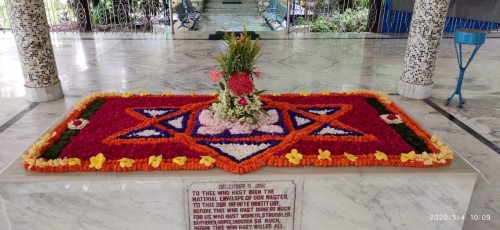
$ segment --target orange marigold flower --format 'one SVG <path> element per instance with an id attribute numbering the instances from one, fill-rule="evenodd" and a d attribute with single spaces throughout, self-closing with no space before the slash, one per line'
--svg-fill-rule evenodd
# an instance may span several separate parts
<path id="1" fill-rule="evenodd" d="M 222 74 L 213 67 L 212 67 L 209 73 L 211 80 L 215 82 L 216 83 L 218 83 L 222 81 Z"/>
<path id="2" fill-rule="evenodd" d="M 229 80 L 228 84 L 228 88 L 233 95 L 238 96 L 244 96 L 252 93 L 254 89 L 254 85 L 251 79 L 246 72 L 237 72 L 233 74 Z"/>

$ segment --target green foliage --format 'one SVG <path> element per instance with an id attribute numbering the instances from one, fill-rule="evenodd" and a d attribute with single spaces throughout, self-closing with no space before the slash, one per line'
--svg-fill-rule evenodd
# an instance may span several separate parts
<path id="1" fill-rule="evenodd" d="M 296 18 L 295 21 L 295 25 L 305 25 L 305 21 L 303 17 L 300 16 Z"/>
<path id="2" fill-rule="evenodd" d="M 68 5 L 68 1 L 62 0 L 44 0 L 46 14 L 49 25 L 52 25 L 60 23 L 64 21 L 70 17 L 74 17 L 73 8 L 72 10 L 70 5 Z"/>
<path id="3" fill-rule="evenodd" d="M 58 158 L 62 150 L 66 145 L 70 143 L 72 138 L 77 135 L 80 131 L 81 130 L 78 130 L 66 129 L 59 139 L 42 154 L 42 157 L 46 159 L 53 159 Z M 85 119 L 90 120 L 90 118 L 96 111 L 100 109 L 105 102 L 105 99 L 97 99 L 96 101 L 92 102 L 92 104 L 88 106 L 86 110 L 80 115 L 80 118 L 84 118 Z"/>
<path id="4" fill-rule="evenodd" d="M 236 37 L 235 33 L 228 34 L 227 32 L 224 36 L 224 39 L 226 51 L 218 54 L 216 57 L 221 72 L 226 82 L 228 81 L 230 76 L 236 72 L 243 72 L 247 73 L 251 76 L 255 70 L 254 66 L 258 58 L 261 47 L 258 39 L 252 43 L 251 38 L 247 34 L 245 30 L 242 34 L 242 37 Z"/>
<path id="5" fill-rule="evenodd" d="M 369 0 L 357 0 L 356 3 L 357 6 L 368 8 L 369 4 Z"/>
<path id="6" fill-rule="evenodd" d="M 93 102 L 92 103 L 79 117 L 85 119 L 90 120 L 90 118 L 93 114 L 99 110 L 106 101 L 105 99 L 98 99 Z"/>
<path id="7" fill-rule="evenodd" d="M 310 24 L 310 31 L 313 32 L 328 32 L 335 31 L 333 27 L 331 26 L 335 25 L 322 16 L 319 16 L 315 21 Z"/>
<path id="8" fill-rule="evenodd" d="M 338 10 L 343 11 L 346 9 L 368 8 L 369 2 L 369 0 L 318 0 L 312 0 L 317 8 L 322 10 L 325 6 L 329 6 L 331 8 L 340 9 Z M 300 1 L 304 3 L 304 0 Z"/>
<path id="9" fill-rule="evenodd" d="M 47 16 L 48 23 L 51 25 L 57 24 L 61 22 L 70 18 L 74 18 L 74 14 L 73 10 L 69 4 L 72 1 L 60 0 L 44 0 L 45 11 Z M 10 22 L 5 2 L 7 0 L 0 0 L 0 28 L 11 28 Z"/>
<path id="10" fill-rule="evenodd" d="M 398 132 L 405 141 L 418 152 L 431 152 L 424 140 L 417 135 L 407 126 L 403 123 L 399 124 L 391 124 L 390 126 L 397 132 Z M 385 114 L 392 114 L 392 112 L 388 110 L 385 106 L 376 99 L 374 98 L 367 98 L 366 101 L 378 111 L 380 115 Z"/>
<path id="11" fill-rule="evenodd" d="M 0 0 L 0 29 L 3 28 L 10 28 L 10 21 L 7 12 L 5 2 Z"/>
<path id="12" fill-rule="evenodd" d="M 330 17 L 328 18 L 320 16 L 315 20 L 309 24 L 311 32 L 362 32 L 366 30 L 368 22 L 368 9 L 362 9 L 358 10 L 352 9 L 345 9 L 343 13 L 336 12 Z"/>
<path id="13" fill-rule="evenodd" d="M 115 17 L 115 12 L 113 8 L 112 0 L 100 0 L 98 4 L 92 7 L 90 17 L 91 15 L 91 20 L 92 24 L 95 24 L 104 25 L 112 22 Z"/>

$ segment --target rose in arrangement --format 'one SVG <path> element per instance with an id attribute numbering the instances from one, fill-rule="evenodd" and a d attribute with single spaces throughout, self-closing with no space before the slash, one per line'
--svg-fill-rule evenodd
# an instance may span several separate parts
<path id="1" fill-rule="evenodd" d="M 248 37 L 245 30 L 238 38 L 235 34 L 225 34 L 224 41 L 226 48 L 224 52 L 219 53 L 216 57 L 218 64 L 218 68 L 212 68 L 209 75 L 212 81 L 219 83 L 220 87 L 218 94 L 218 102 L 212 104 L 211 109 L 216 115 L 233 122 L 238 122 L 252 124 L 256 124 L 259 113 L 267 113 L 261 107 L 262 103 L 258 96 L 264 92 L 257 90 L 254 85 L 254 77 L 258 79 L 262 78 L 262 73 L 253 66 L 258 58 L 261 47 L 259 41 L 252 42 L 250 37 Z"/>

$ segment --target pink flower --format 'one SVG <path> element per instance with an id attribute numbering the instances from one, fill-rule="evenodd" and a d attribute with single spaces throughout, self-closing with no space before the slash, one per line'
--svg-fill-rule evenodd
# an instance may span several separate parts
<path id="1" fill-rule="evenodd" d="M 77 119 L 75 119 L 71 121 L 67 124 L 67 127 L 72 130 L 80 130 L 84 128 L 89 122 L 88 120 L 81 118 Z"/>
<path id="2" fill-rule="evenodd" d="M 209 73 L 211 80 L 215 82 L 216 83 L 218 83 L 222 81 L 222 74 L 213 67 L 212 67 Z"/>
<path id="3" fill-rule="evenodd" d="M 78 126 L 82 124 L 83 122 L 77 119 L 76 119 L 72 121 L 72 124 L 76 126 Z"/>
<path id="4" fill-rule="evenodd" d="M 253 73 L 257 79 L 261 79 L 262 77 L 262 72 L 258 71 L 254 72 Z"/>
<path id="5" fill-rule="evenodd" d="M 399 118 L 395 115 L 393 114 L 388 114 L 387 117 L 387 119 L 391 120 L 395 120 Z"/>
<path id="6" fill-rule="evenodd" d="M 248 104 L 246 99 L 244 98 L 242 98 L 238 100 L 238 104 L 243 105 L 241 106 L 246 106 Z"/>
<path id="7" fill-rule="evenodd" d="M 228 84 L 228 88 L 233 95 L 238 96 L 244 96 L 252 93 L 254 89 L 254 85 L 251 79 L 246 72 L 237 72 L 233 74 L 229 80 Z"/>

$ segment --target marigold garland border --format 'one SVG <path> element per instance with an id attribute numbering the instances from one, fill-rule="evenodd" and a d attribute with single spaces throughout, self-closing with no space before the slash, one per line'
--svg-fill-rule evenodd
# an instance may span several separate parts
<path id="1" fill-rule="evenodd" d="M 390 100 L 389 96 L 380 92 L 364 90 L 357 90 L 343 93 L 337 93 L 323 92 L 319 94 L 304 93 L 296 94 L 283 94 L 290 97 L 300 97 L 328 95 L 355 95 L 367 98 L 375 98 L 389 111 L 400 116 L 403 121 L 416 135 L 422 139 L 431 151 L 430 153 L 417 153 L 410 159 L 404 160 L 405 154 L 411 153 L 401 153 L 401 155 L 389 155 L 386 160 L 377 160 L 375 153 L 357 154 L 357 160 L 352 161 L 342 155 L 332 155 L 330 160 L 318 159 L 317 155 L 307 155 L 296 165 L 283 156 L 272 156 L 266 161 L 260 161 L 261 155 L 255 156 L 251 159 L 253 163 L 240 167 L 232 167 L 232 164 L 227 164 L 228 159 L 218 156 L 208 155 L 216 159 L 215 163 L 208 165 L 201 164 L 200 159 L 190 158 L 182 165 L 175 163 L 170 159 L 163 160 L 157 167 L 153 167 L 146 159 L 132 159 L 136 162 L 130 167 L 122 167 L 119 160 L 106 160 L 99 169 L 89 167 L 91 164 L 90 160 L 84 160 L 77 164 L 70 164 L 67 158 L 45 159 L 39 157 L 62 136 L 67 129 L 67 124 L 73 120 L 79 118 L 95 100 L 113 97 L 174 97 L 179 96 L 183 97 L 187 95 L 171 95 L 167 93 L 160 95 L 150 95 L 146 93 L 135 94 L 106 92 L 94 93 L 85 97 L 75 106 L 73 111 L 50 133 L 43 135 L 28 151 L 24 156 L 24 167 L 29 170 L 41 172 L 64 172 L 87 171 L 115 171 L 119 172 L 132 171 L 171 170 L 205 170 L 217 167 L 232 173 L 239 174 L 251 172 L 264 166 L 289 167 L 312 166 L 324 167 L 335 166 L 394 166 L 417 167 L 427 167 L 444 166 L 450 164 L 453 157 L 451 148 L 435 135 L 430 135 L 407 114 Z M 207 97 L 202 95 L 190 95 L 194 97 Z"/>

